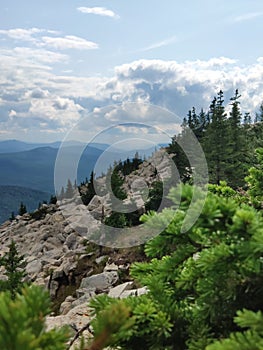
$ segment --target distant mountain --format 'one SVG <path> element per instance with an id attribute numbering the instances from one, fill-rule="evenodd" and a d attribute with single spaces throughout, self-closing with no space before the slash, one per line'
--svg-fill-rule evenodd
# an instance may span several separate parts
<path id="1" fill-rule="evenodd" d="M 20 186 L 50 193 L 54 193 L 54 170 L 58 149 L 59 148 L 45 147 L 41 147 L 26 151 L 0 154 L 0 185 L 5 185 Z M 92 147 L 87 147 L 81 156 L 78 169 L 78 181 L 81 181 L 90 175 L 96 161 L 103 151 Z M 68 146 L 67 153 L 70 159 L 73 157 L 77 157 L 80 151 L 79 146 Z"/>
<path id="2" fill-rule="evenodd" d="M 19 208 L 21 201 L 25 204 L 28 211 L 34 211 L 38 206 L 39 202 L 47 201 L 48 202 L 50 198 L 50 193 L 33 190 L 29 188 L 26 188 L 18 186 L 0 186 L 0 223 L 4 222 L 10 218 L 12 211 L 17 216 Z"/>
<path id="3" fill-rule="evenodd" d="M 33 149 L 36 148 L 49 146 L 50 147 L 57 148 L 60 146 L 60 142 L 56 142 L 48 144 L 46 143 L 27 143 L 22 141 L 14 140 L 3 140 L 5 141 L 0 141 L 0 153 L 12 153 L 17 152 L 28 151 Z"/>
<path id="4" fill-rule="evenodd" d="M 32 143 L 15 140 L 3 140 L 5 141 L 0 141 L 0 154 L 3 153 L 10 153 L 26 151 L 32 150 L 36 148 L 45 147 L 59 148 L 60 147 L 62 142 L 58 141 L 50 143 Z M 68 141 L 64 143 L 63 144 L 64 147 L 71 146 L 69 147 L 76 146 L 80 146 L 84 145 L 84 143 L 77 141 L 71 140 L 73 141 Z M 109 146 L 108 144 L 92 143 L 88 145 L 90 146 L 101 150 L 105 150 Z"/>
<path id="5" fill-rule="evenodd" d="M 33 144 L 14 140 L 0 141 L 0 186 L 5 192 L 3 197 L 0 189 L 1 204 L 7 197 L 9 189 L 11 191 L 9 195 L 14 199 L 12 200 L 8 199 L 7 204 L 0 206 L 0 220 L 10 215 L 11 211 L 15 211 L 18 207 L 22 199 L 26 204 L 31 205 L 31 200 L 30 191 L 34 192 L 34 197 L 35 201 L 30 208 L 34 209 L 42 200 L 46 200 L 47 196 L 43 197 L 43 193 L 50 195 L 55 194 L 54 181 L 54 172 L 57 156 L 60 149 L 61 142 L 45 144 Z M 97 176 L 107 171 L 109 166 L 115 161 L 124 160 L 128 157 L 131 159 L 137 150 L 141 158 L 150 156 L 156 149 L 156 147 L 152 147 L 148 149 L 142 149 L 125 151 L 118 148 L 111 147 L 110 150 L 105 152 L 109 145 L 96 143 L 90 144 L 83 150 L 83 144 L 76 141 L 71 141 L 63 144 L 67 157 L 59 178 L 59 188 L 66 186 L 68 178 L 66 169 L 70 169 L 74 160 L 80 157 L 77 172 L 77 183 L 79 184 L 89 178 L 91 173 L 96 165 L 95 171 Z M 15 189 L 19 187 L 26 188 L 22 193 L 20 189 L 15 195 Z"/>

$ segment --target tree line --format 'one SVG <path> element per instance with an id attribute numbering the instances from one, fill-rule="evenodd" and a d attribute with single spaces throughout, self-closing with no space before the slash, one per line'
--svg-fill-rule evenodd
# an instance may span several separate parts
<path id="1" fill-rule="evenodd" d="M 222 180 L 226 181 L 231 187 L 236 188 L 246 185 L 244 179 L 249 169 L 255 161 L 254 150 L 260 146 L 262 141 L 263 122 L 263 102 L 253 120 L 249 112 L 242 114 L 240 100 L 241 95 L 237 89 L 226 107 L 225 103 L 223 90 L 219 91 L 212 101 L 207 112 L 202 109 L 199 113 L 194 106 L 184 119 L 182 125 L 182 130 L 179 135 L 175 135 L 167 149 L 171 153 L 175 153 L 174 160 L 180 173 L 182 182 L 187 182 L 191 177 L 189 170 L 190 166 L 187 158 L 179 144 L 184 142 L 188 138 L 187 130 L 191 130 L 201 145 L 205 154 L 208 166 L 209 174 L 209 182 L 219 184 Z"/>

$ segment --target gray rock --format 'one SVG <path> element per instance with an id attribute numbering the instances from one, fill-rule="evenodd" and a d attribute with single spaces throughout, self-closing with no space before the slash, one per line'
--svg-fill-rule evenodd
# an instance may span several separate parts
<path id="1" fill-rule="evenodd" d="M 124 290 L 120 296 L 120 298 L 126 298 L 130 296 L 139 296 L 145 294 L 146 294 L 148 293 L 148 289 L 146 287 L 142 287 L 142 288 L 128 290 Z"/>
<path id="2" fill-rule="evenodd" d="M 108 257 L 106 255 L 102 255 L 104 256 L 101 256 L 95 259 L 96 264 L 98 264 L 98 265 L 105 261 Z"/>
<path id="3" fill-rule="evenodd" d="M 117 266 L 115 263 L 111 263 L 113 264 L 107 264 L 104 269 L 104 272 L 117 271 L 119 270 L 118 264 Z"/>
<path id="4" fill-rule="evenodd" d="M 29 262 L 26 267 L 26 270 L 27 274 L 35 276 L 40 273 L 40 272 L 42 269 L 42 264 L 40 260 L 34 260 L 30 262 Z"/>
<path id="5" fill-rule="evenodd" d="M 118 280 L 119 279 L 118 274 L 115 270 L 111 272 L 105 272 L 88 277 L 84 278 L 81 282 L 80 289 L 85 288 L 83 289 L 87 289 L 96 288 L 96 291 L 101 292 L 107 292 Z"/>
<path id="6" fill-rule="evenodd" d="M 110 289 L 108 293 L 109 296 L 115 298 L 120 298 L 124 291 L 127 291 L 131 289 L 133 285 L 133 282 L 126 282 Z"/>
<path id="7" fill-rule="evenodd" d="M 77 238 L 75 233 L 71 233 L 67 238 L 65 242 L 65 245 L 71 250 L 73 250 L 75 247 L 77 243 Z"/>

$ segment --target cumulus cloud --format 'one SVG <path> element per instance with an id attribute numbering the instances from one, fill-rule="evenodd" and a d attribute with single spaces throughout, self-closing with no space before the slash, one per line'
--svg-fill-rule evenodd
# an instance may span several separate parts
<path id="1" fill-rule="evenodd" d="M 72 49 L 77 49 L 81 50 L 85 49 L 96 49 L 98 48 L 98 44 L 76 36 L 70 35 L 63 37 L 53 37 L 43 36 L 42 39 L 42 44 L 40 45 L 52 47 L 59 50 Z"/>
<path id="2" fill-rule="evenodd" d="M 254 63 L 246 66 L 240 64 L 235 59 L 224 57 L 217 57 L 206 60 L 199 60 L 182 62 L 158 60 L 140 60 L 118 66 L 111 77 L 84 77 L 56 75 L 52 70 L 52 62 L 48 62 L 49 51 L 42 49 L 31 50 L 24 48 L 18 48 L 14 50 L 0 50 L 0 83 L 2 87 L 0 94 L 0 108 L 1 112 L 0 129 L 4 130 L 14 129 L 19 134 L 23 127 L 44 133 L 46 129 L 60 132 L 68 130 L 82 117 L 93 111 L 88 120 L 88 130 L 93 134 L 110 125 L 126 122 L 139 122 L 158 127 L 169 133 L 175 132 L 178 124 L 192 107 L 207 109 L 213 97 L 221 88 L 224 92 L 226 104 L 237 87 L 242 96 L 240 101 L 243 113 L 249 111 L 254 115 L 262 101 L 263 91 L 263 58 L 259 57 Z M 68 59 L 63 55 L 54 56 L 50 55 L 49 61 L 62 61 Z M 149 104 L 160 106 L 153 109 L 149 108 Z M 165 109 L 174 113 L 169 115 L 163 112 Z M 133 106 L 130 102 L 136 102 Z"/>
<path id="3" fill-rule="evenodd" d="M 44 90 L 40 88 L 37 87 L 37 88 L 30 91 L 27 91 L 24 96 L 25 99 L 31 98 L 34 99 L 42 99 L 46 98 L 50 96 L 50 94 L 48 90 Z"/>
<path id="4" fill-rule="evenodd" d="M 65 126 L 70 126 L 80 118 L 80 113 L 83 109 L 81 106 L 71 99 L 67 98 L 62 98 L 58 96 L 53 98 L 45 99 L 35 99 L 31 101 L 30 107 L 28 111 L 29 112 L 29 116 L 38 118 L 41 117 L 48 126 L 52 121 L 56 121 L 58 127 Z"/>
<path id="5" fill-rule="evenodd" d="M 78 7 L 77 10 L 83 13 L 88 14 L 92 14 L 109 17 L 114 18 L 119 18 L 119 16 L 111 10 L 108 9 L 104 7 Z"/>

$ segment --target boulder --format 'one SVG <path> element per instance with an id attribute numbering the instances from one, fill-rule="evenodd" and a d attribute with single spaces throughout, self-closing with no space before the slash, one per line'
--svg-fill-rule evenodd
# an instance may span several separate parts
<path id="1" fill-rule="evenodd" d="M 81 282 L 80 289 L 91 289 L 95 288 L 97 293 L 98 292 L 108 292 L 110 288 L 114 286 L 117 282 L 119 278 L 117 273 L 116 271 L 113 271 L 109 272 L 104 272 L 100 274 L 93 275 L 89 277 L 83 278 Z"/>
<path id="2" fill-rule="evenodd" d="M 115 298 L 120 298 L 124 291 L 127 291 L 131 289 L 134 283 L 132 282 L 125 282 L 125 283 L 118 285 L 110 289 L 108 293 L 109 296 Z"/>

